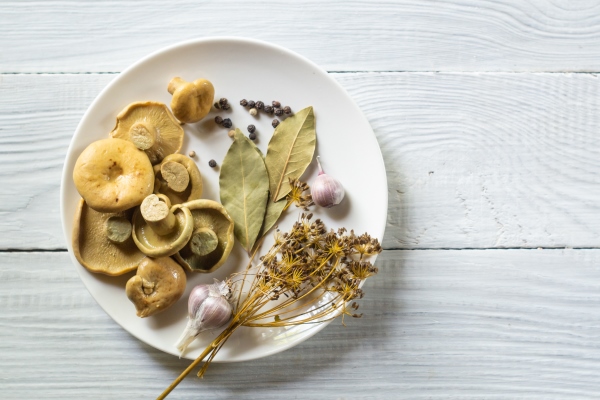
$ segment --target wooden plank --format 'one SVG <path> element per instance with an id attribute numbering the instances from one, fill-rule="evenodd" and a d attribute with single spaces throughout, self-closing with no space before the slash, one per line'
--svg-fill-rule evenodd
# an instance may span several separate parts
<path id="1" fill-rule="evenodd" d="M 387 398 L 391 399 L 472 398 L 572 399 L 595 398 L 600 388 L 596 372 L 600 363 L 600 344 L 596 338 L 600 325 L 600 250 L 535 250 L 385 251 L 378 260 L 380 274 L 367 281 L 360 309 L 364 318 L 348 321 L 345 328 L 336 322 L 298 347 L 268 358 L 241 363 L 212 365 L 204 379 L 187 378 L 175 392 L 175 398 L 253 398 L 270 399 L 293 398 Z M 0 378 L 4 399 L 30 398 L 33 393 L 44 392 L 44 398 L 154 398 L 187 366 L 189 362 L 158 352 L 127 334 L 102 311 L 82 285 L 66 253 L 1 253 L 0 330 Z"/>
<path id="2" fill-rule="evenodd" d="M 145 55 L 177 42 L 194 38 L 223 35 L 244 36 L 268 41 L 290 48 L 332 71 L 600 71 L 600 3 L 593 0 L 527 0 L 409 0 L 369 2 L 365 1 L 347 1 L 257 2 L 211 0 L 199 3 L 191 0 L 163 1 L 99 1 L 89 2 L 52 0 L 48 1 L 1 1 L 0 6 L 0 72 L 118 72 Z"/>
<path id="3" fill-rule="evenodd" d="M 357 102 L 371 123 L 378 138 L 387 168 L 390 202 L 384 247 L 391 248 L 595 247 L 600 246 L 600 150 L 597 131 L 600 121 L 600 82 L 592 74 L 496 74 L 367 73 L 334 75 Z M 70 138 L 81 116 L 94 97 L 114 76 L 110 75 L 0 75 L 0 156 L 4 163 L 0 175 L 0 226 L 4 234 L 0 239 L 0 248 L 39 249 L 65 248 L 60 224 L 58 195 L 62 165 Z"/>

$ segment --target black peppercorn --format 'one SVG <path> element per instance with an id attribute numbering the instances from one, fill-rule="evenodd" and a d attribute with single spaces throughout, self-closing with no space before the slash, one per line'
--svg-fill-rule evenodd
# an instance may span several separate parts
<path id="1" fill-rule="evenodd" d="M 277 119 L 273 119 L 272 124 L 273 128 L 275 128 L 279 125 L 280 121 Z"/>
<path id="2" fill-rule="evenodd" d="M 284 112 L 283 109 L 279 108 L 275 108 L 274 112 L 275 114 L 275 115 L 279 116 L 283 115 Z"/>
<path id="3" fill-rule="evenodd" d="M 226 110 L 230 109 L 230 106 L 227 99 L 226 98 L 222 98 L 219 100 L 219 104 L 221 108 L 221 109 Z"/>
<path id="4" fill-rule="evenodd" d="M 256 139 L 256 134 L 252 132 L 252 133 L 249 134 L 249 139 L 253 141 Z"/>
<path id="5" fill-rule="evenodd" d="M 256 128 L 255 126 L 251 124 L 250 126 L 249 124 L 247 128 L 248 132 L 253 133 L 255 132 Z"/>
<path id="6" fill-rule="evenodd" d="M 278 101 L 272 101 L 272 106 L 275 108 L 280 108 L 281 106 L 280 102 Z"/>
<path id="7" fill-rule="evenodd" d="M 284 113 L 287 115 L 291 114 L 291 108 L 289 106 L 285 106 L 283 109 Z"/>
<path id="8" fill-rule="evenodd" d="M 210 167 L 213 168 L 217 166 L 217 164 L 215 160 L 213 159 L 211 159 L 208 164 L 209 164 Z"/>
<path id="9" fill-rule="evenodd" d="M 248 101 L 248 107 L 250 108 L 254 108 L 255 106 L 255 102 L 253 100 L 249 100 L 251 101 Z"/>
<path id="10" fill-rule="evenodd" d="M 264 107 L 264 111 L 269 114 L 273 113 L 273 107 L 269 105 L 265 105 Z"/>
<path id="11" fill-rule="evenodd" d="M 262 110 L 264 106 L 264 102 L 260 101 L 257 101 L 255 105 L 257 109 Z"/>
<path id="12" fill-rule="evenodd" d="M 222 120 L 222 126 L 226 128 L 230 128 L 232 127 L 232 123 L 231 119 L 227 118 Z"/>
<path id="13" fill-rule="evenodd" d="M 240 105 L 246 107 L 248 103 L 249 102 L 245 99 L 243 99 L 240 101 Z"/>
<path id="14" fill-rule="evenodd" d="M 223 123 L 223 121 L 222 117 L 218 116 L 216 116 L 214 120 L 215 122 L 215 123 L 219 124 L 219 125 Z"/>

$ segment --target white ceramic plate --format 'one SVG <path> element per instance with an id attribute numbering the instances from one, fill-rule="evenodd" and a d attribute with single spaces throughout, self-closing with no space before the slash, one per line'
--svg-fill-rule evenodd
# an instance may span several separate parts
<path id="1" fill-rule="evenodd" d="M 223 279 L 233 272 L 243 270 L 248 258 L 237 243 L 226 264 L 212 274 L 188 274 L 187 290 L 177 304 L 163 313 L 144 319 L 136 317 L 133 304 L 126 298 L 124 287 L 131 274 L 116 278 L 90 273 L 77 262 L 72 252 L 71 240 L 73 219 L 79 197 L 72 180 L 73 165 L 81 151 L 93 141 L 106 138 L 114 126 L 116 115 L 131 102 L 151 100 L 170 104 L 170 95 L 166 89 L 171 78 L 178 75 L 187 80 L 207 78 L 215 85 L 216 98 L 227 97 L 232 107 L 231 111 L 212 112 L 200 123 L 185 126 L 186 135 L 182 152 L 196 151 L 195 159 L 203 177 L 205 198 L 219 200 L 218 180 L 219 170 L 208 167 L 208 160 L 222 161 L 231 142 L 226 130 L 213 122 L 216 115 L 231 118 L 235 126 L 245 132 L 248 124 L 257 126 L 257 144 L 265 153 L 273 130 L 270 121 L 274 118 L 263 113 L 254 118 L 238 103 L 242 98 L 265 101 L 277 100 L 297 111 L 312 104 L 315 113 L 317 136 L 317 152 L 327 173 L 339 179 L 345 187 L 346 197 L 340 206 L 327 210 L 314 207 L 314 213 L 333 229 L 344 226 L 359 233 L 367 232 L 382 240 L 387 212 L 387 184 L 384 164 L 376 138 L 368 122 L 354 102 L 334 78 L 310 61 L 286 49 L 260 41 L 237 38 L 212 38 L 184 42 L 161 50 L 139 61 L 120 74 L 104 89 L 90 106 L 78 126 L 68 151 L 62 178 L 61 205 L 62 223 L 71 257 L 85 285 L 99 304 L 116 322 L 133 335 L 148 344 L 167 353 L 177 354 L 174 344 L 186 324 L 188 294 L 195 285 Z M 239 328 L 217 355 L 215 361 L 240 361 L 258 358 L 277 353 L 294 346 L 321 330 L 327 324 L 311 325 L 283 329 Z M 204 332 L 190 347 L 186 357 L 194 359 L 219 332 Z M 299 209 L 292 206 L 278 226 L 286 231 L 298 217 Z M 316 167 L 311 165 L 302 179 L 310 183 L 316 176 Z"/>

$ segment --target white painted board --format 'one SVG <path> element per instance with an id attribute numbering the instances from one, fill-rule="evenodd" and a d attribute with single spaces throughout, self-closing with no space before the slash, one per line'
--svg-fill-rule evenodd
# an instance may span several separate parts
<path id="1" fill-rule="evenodd" d="M 389 209 L 384 248 L 599 247 L 600 243 L 600 150 L 598 130 L 600 122 L 600 81 L 590 74 L 434 73 L 361 73 L 334 75 L 356 101 L 374 128 L 386 163 L 389 191 Z M 0 227 L 5 234 L 0 237 L 0 248 L 37 249 L 65 248 L 58 214 L 59 204 L 58 195 L 62 165 L 72 133 L 83 113 L 96 95 L 115 76 L 93 74 L 71 75 L 0 75 L 0 186 Z"/>
<path id="2" fill-rule="evenodd" d="M 330 1 L 306 0 L 297 2 L 224 0 L 199 1 L 187 0 L 163 1 L 14 1 L 2 0 L 0 8 L 0 72 L 119 72 L 138 59 L 161 48 L 180 41 L 209 36 L 243 36 L 269 41 L 289 48 L 311 59 L 330 71 L 600 71 L 600 3 L 595 0 L 444 0 Z"/>
<path id="3" fill-rule="evenodd" d="M 212 364 L 203 380 L 189 376 L 173 394 L 173 398 L 316 399 L 330 398 L 425 399 L 452 398 L 593 399 L 600 390 L 597 367 L 600 362 L 600 344 L 597 339 L 600 328 L 600 250 L 533 250 L 385 251 L 378 260 L 379 274 L 367 281 L 360 309 L 364 317 L 346 321 L 346 328 L 336 321 L 302 345 L 274 356 L 245 363 Z M 188 365 L 186 361 L 157 351 L 133 338 L 107 317 L 83 287 L 66 253 L 0 253 L 0 308 L 0 379 L 3 399 L 30 398 L 32 394 L 51 399 L 110 398 L 154 398 Z"/>

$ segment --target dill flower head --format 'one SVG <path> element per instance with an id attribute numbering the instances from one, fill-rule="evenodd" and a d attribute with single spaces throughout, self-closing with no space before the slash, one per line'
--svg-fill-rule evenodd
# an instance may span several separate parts
<path id="1" fill-rule="evenodd" d="M 241 325 L 267 327 L 286 326 L 320 322 L 342 316 L 360 316 L 348 311 L 346 303 L 362 298 L 364 293 L 360 287 L 362 282 L 369 277 L 375 275 L 378 271 L 367 258 L 382 251 L 377 239 L 365 234 L 356 237 L 353 231 L 348 232 L 345 228 L 327 231 L 323 222 L 318 219 L 312 220 L 313 214 L 302 213 L 289 232 L 283 233 L 277 232 L 274 245 L 260 260 L 259 266 L 254 267 L 255 278 L 246 299 L 233 314 L 239 313 Z M 269 304 L 269 300 L 279 300 L 274 304 Z M 285 300 L 281 302 L 281 296 L 285 296 Z M 307 303 L 311 307 L 304 307 Z"/>
<path id="2" fill-rule="evenodd" d="M 289 181 L 291 188 L 291 192 L 287 195 L 288 199 L 288 202 L 293 203 L 298 207 L 304 209 L 302 210 L 308 211 L 308 207 L 314 205 L 310 192 L 310 188 L 308 184 L 297 179 L 290 179 Z"/>

